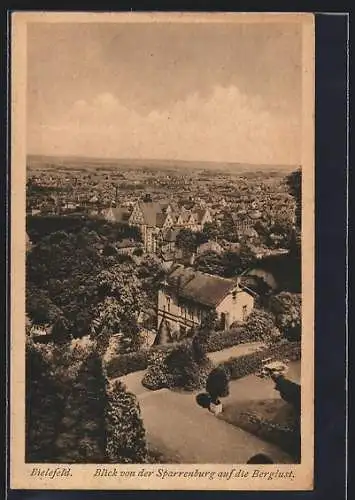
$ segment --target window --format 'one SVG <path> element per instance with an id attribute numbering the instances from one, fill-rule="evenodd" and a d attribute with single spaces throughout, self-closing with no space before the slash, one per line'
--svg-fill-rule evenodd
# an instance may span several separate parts
<path id="1" fill-rule="evenodd" d="M 242 309 L 242 317 L 243 321 L 246 321 L 248 313 L 247 312 L 247 307 L 245 304 Z"/>
<path id="2" fill-rule="evenodd" d="M 233 301 L 235 301 L 237 297 L 237 292 L 235 291 L 232 292 L 232 297 Z"/>
<path id="3" fill-rule="evenodd" d="M 171 299 L 170 297 L 166 297 L 167 307 L 168 312 L 170 311 Z"/>
<path id="4" fill-rule="evenodd" d="M 186 327 L 180 325 L 180 337 L 182 337 L 183 338 L 186 334 Z"/>

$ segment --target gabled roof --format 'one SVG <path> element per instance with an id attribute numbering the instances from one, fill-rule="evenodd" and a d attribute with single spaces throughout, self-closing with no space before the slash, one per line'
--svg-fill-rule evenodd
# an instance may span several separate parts
<path id="1" fill-rule="evenodd" d="M 110 213 L 113 217 L 116 222 L 128 222 L 128 220 L 130 216 L 130 212 L 124 207 L 111 207 L 105 211 L 105 216 L 107 217 Z"/>
<path id="2" fill-rule="evenodd" d="M 178 294 L 182 297 L 189 299 L 206 306 L 215 307 L 233 290 L 238 286 L 237 279 L 229 279 L 218 276 L 200 272 L 195 270 L 178 265 L 173 268 L 167 278 L 167 283 L 170 285 L 178 288 Z M 248 290 L 244 290 L 251 294 L 253 293 Z"/>
<path id="3" fill-rule="evenodd" d="M 157 216 L 158 213 L 161 213 L 162 209 L 160 204 L 156 202 L 139 202 L 139 207 L 142 213 L 145 223 L 149 226 L 156 226 Z"/>

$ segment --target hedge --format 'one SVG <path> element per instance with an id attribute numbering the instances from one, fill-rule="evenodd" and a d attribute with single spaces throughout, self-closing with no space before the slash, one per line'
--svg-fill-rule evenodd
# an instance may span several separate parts
<path id="1" fill-rule="evenodd" d="M 262 366 L 263 360 L 267 358 L 276 359 L 287 359 L 291 361 L 299 360 L 301 356 L 301 347 L 300 342 L 290 342 L 286 341 L 265 349 L 261 351 L 257 351 L 240 357 L 232 358 L 220 364 L 220 367 L 226 370 L 232 380 L 238 379 L 257 372 Z"/>
<path id="2" fill-rule="evenodd" d="M 148 365 L 148 356 L 157 351 L 166 350 L 170 350 L 179 345 L 183 345 L 187 343 L 189 339 L 183 341 L 178 343 L 172 343 L 159 346 L 153 347 L 148 350 L 142 350 L 126 354 L 118 355 L 106 363 L 107 374 L 109 378 L 121 377 L 130 373 L 147 369 Z M 207 341 L 206 352 L 214 352 L 245 343 L 250 342 L 250 339 L 245 335 L 245 331 L 243 327 L 239 327 L 222 332 L 215 332 L 210 335 Z"/>
<path id="3" fill-rule="evenodd" d="M 211 333 L 207 341 L 207 352 L 214 352 L 222 350 L 226 348 L 232 347 L 236 345 L 246 343 L 251 341 L 246 334 L 245 330 L 242 326 L 237 328 L 233 328 L 222 332 L 215 332 Z"/>
<path id="4" fill-rule="evenodd" d="M 106 391 L 108 402 L 106 409 L 106 431 L 107 439 L 106 452 L 109 463 L 145 463 L 147 460 L 147 449 L 145 431 L 138 402 L 135 395 L 127 391 L 124 385 L 120 381 L 116 381 L 111 385 L 108 381 L 106 387 Z"/>
<path id="5" fill-rule="evenodd" d="M 144 370 L 148 367 L 148 350 L 141 350 L 139 351 L 126 354 L 122 354 L 115 357 L 108 361 L 106 366 L 107 376 L 110 378 L 120 377 L 128 374 L 134 372 Z"/>

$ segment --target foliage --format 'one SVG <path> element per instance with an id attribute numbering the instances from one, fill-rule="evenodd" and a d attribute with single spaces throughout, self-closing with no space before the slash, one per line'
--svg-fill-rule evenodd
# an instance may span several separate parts
<path id="1" fill-rule="evenodd" d="M 277 295 L 272 297 L 270 300 L 270 309 L 274 314 L 276 319 L 276 323 L 279 329 L 284 332 L 284 335 L 291 340 L 299 340 L 301 337 L 301 316 L 302 298 L 301 294 L 286 292 L 282 292 Z"/>
<path id="2" fill-rule="evenodd" d="M 261 367 L 264 359 L 269 358 L 276 360 L 289 359 L 287 360 L 294 361 L 299 360 L 301 355 L 301 347 L 299 342 L 290 342 L 286 341 L 246 355 L 235 358 L 232 358 L 220 364 L 219 366 L 226 370 L 232 380 L 238 379 L 257 372 Z"/>
<path id="3" fill-rule="evenodd" d="M 55 445 L 58 455 L 57 461 L 61 463 L 102 463 L 106 461 L 106 438 L 105 409 L 107 405 L 107 400 L 105 386 L 105 379 L 102 368 L 102 362 L 96 352 L 92 352 L 82 364 L 76 377 L 73 381 L 66 397 L 61 423 Z"/>
<path id="4" fill-rule="evenodd" d="M 227 372 L 221 367 L 217 367 L 211 371 L 208 376 L 206 383 L 206 391 L 210 395 L 212 403 L 218 403 L 219 398 L 229 396 L 229 380 Z"/>
<path id="5" fill-rule="evenodd" d="M 125 349 L 135 349 L 139 344 L 138 328 L 136 322 L 137 316 L 142 307 L 148 305 L 148 296 L 153 297 L 162 273 L 160 264 L 144 261 L 140 267 L 134 266 L 132 262 L 122 262 L 116 257 L 100 253 L 102 239 L 94 232 L 85 228 L 76 233 L 55 232 L 43 238 L 33 249 L 27 258 L 27 295 L 26 300 L 27 314 L 33 322 L 54 324 L 59 319 L 74 336 L 82 337 L 92 331 L 102 339 L 107 339 L 112 333 L 123 330 Z"/>
<path id="6" fill-rule="evenodd" d="M 26 221 L 26 229 L 32 242 L 37 243 L 52 233 L 60 231 L 64 231 L 68 234 L 74 235 L 86 230 L 96 233 L 102 242 L 107 237 L 110 243 L 114 243 L 118 240 L 126 238 L 132 238 L 139 242 L 141 238 L 138 228 L 120 223 L 107 221 L 104 219 L 73 216 L 60 216 L 56 215 L 48 216 L 34 216 L 28 215 Z"/>
<path id="7" fill-rule="evenodd" d="M 45 324 L 53 324 L 59 318 L 63 315 L 63 311 L 57 306 L 56 306 L 44 291 L 28 283 L 26 287 L 26 310 L 28 315 L 31 319 L 34 324 L 44 325 Z"/>
<path id="8" fill-rule="evenodd" d="M 239 242 L 239 237 L 236 225 L 232 217 L 230 212 L 224 212 L 222 221 L 218 236 L 219 239 L 223 239 L 227 241 L 232 242 L 234 243 Z"/>
<path id="9" fill-rule="evenodd" d="M 60 409 L 62 405 L 62 401 L 59 393 L 58 393 L 56 380 L 51 371 L 49 363 L 44 357 L 31 340 L 28 340 L 26 346 L 26 413 L 25 424 L 26 446 L 26 462 L 33 463 L 54 462 L 55 458 L 53 455 L 55 441 L 57 434 L 57 430 L 61 416 Z"/>
<path id="10" fill-rule="evenodd" d="M 111 359 L 107 362 L 106 368 L 108 377 L 113 378 L 118 377 L 134 372 L 144 370 L 148 367 L 148 350 L 138 350 L 140 351 L 125 354 L 121 354 Z"/>
<path id="11" fill-rule="evenodd" d="M 297 413 L 297 414 L 300 419 L 301 405 L 301 389 L 300 385 L 287 379 L 283 375 L 279 375 L 275 381 L 275 388 L 280 394 L 283 400 L 292 405 Z"/>
<path id="12" fill-rule="evenodd" d="M 87 338 L 75 339 L 68 343 L 59 345 L 54 344 L 38 345 L 28 339 L 26 353 L 26 460 L 30 462 L 71 463 L 99 463 L 112 462 L 131 463 L 144 461 L 146 453 L 143 427 L 137 402 L 134 396 L 125 392 L 124 386 L 111 387 L 106 379 L 101 361 L 96 349 L 96 344 Z"/>
<path id="13" fill-rule="evenodd" d="M 226 273 L 224 257 L 216 252 L 210 251 L 211 252 L 206 252 L 198 256 L 197 257 L 194 264 L 195 269 L 204 273 L 213 274 L 221 276 L 225 276 Z"/>
<path id="14" fill-rule="evenodd" d="M 229 329 L 229 330 L 222 332 L 213 332 L 208 336 L 207 341 L 207 352 L 213 352 L 228 348 L 237 345 L 244 343 L 250 342 L 247 331 L 245 331 L 244 324 L 243 326 Z"/>
<path id="15" fill-rule="evenodd" d="M 147 369 L 148 365 L 148 357 L 153 358 L 156 351 L 161 352 L 164 359 L 166 354 L 161 345 L 156 347 L 152 347 L 149 351 L 143 350 L 126 354 L 119 354 L 112 358 L 107 363 L 106 368 L 109 378 L 119 377 L 130 373 Z M 243 327 L 238 327 L 222 332 L 208 332 L 202 342 L 202 353 L 219 351 L 240 344 L 249 342 L 250 340 L 245 332 Z M 193 343 L 197 340 L 202 332 L 197 332 L 193 338 Z M 166 346 L 166 349 L 172 349 L 177 343 Z M 149 364 L 153 364 L 151 358 Z M 185 339 L 182 343 L 189 341 Z"/>
<path id="16" fill-rule="evenodd" d="M 53 340 L 59 343 L 63 342 L 67 342 L 71 337 L 70 333 L 69 332 L 69 326 L 67 321 L 63 316 L 59 316 L 56 320 L 53 325 L 51 333 Z"/>
<path id="17" fill-rule="evenodd" d="M 300 168 L 290 174 L 287 178 L 286 181 L 290 194 L 295 198 L 296 202 L 296 225 L 301 228 L 302 196 L 302 172 Z"/>
<path id="18" fill-rule="evenodd" d="M 212 221 L 214 222 L 209 222 L 205 224 L 203 230 L 203 234 L 206 235 L 207 240 L 217 240 L 220 236 L 220 228 L 216 221 Z"/>
<path id="19" fill-rule="evenodd" d="M 140 409 L 136 398 L 134 394 L 127 392 L 125 387 L 119 380 L 112 384 L 107 383 L 107 389 L 108 402 L 106 414 L 107 438 L 107 455 L 109 463 L 143 463 L 147 461 L 147 448 L 145 438 L 145 432 L 140 413 Z"/>
<path id="20" fill-rule="evenodd" d="M 141 257 L 142 256 L 144 252 L 142 248 L 135 248 L 133 252 L 133 255 L 139 257 Z"/>
<path id="21" fill-rule="evenodd" d="M 148 362 L 147 371 L 144 376 L 142 381 L 142 385 L 147 388 L 151 390 L 157 390 L 163 388 L 169 388 L 174 387 L 175 383 L 172 375 L 169 371 L 166 363 L 166 359 L 168 354 L 174 347 L 163 346 L 166 348 L 161 347 L 154 349 L 150 349 L 148 356 Z"/>
<path id="22" fill-rule="evenodd" d="M 58 232 L 45 237 L 32 250 L 27 257 L 27 312 L 32 320 L 41 313 L 41 307 L 45 307 L 43 297 L 49 299 L 54 305 L 60 309 L 70 325 L 71 330 L 78 336 L 87 334 L 92 318 L 92 307 L 97 300 L 96 287 L 96 274 L 100 272 L 103 266 L 100 256 L 95 248 L 95 235 L 88 233 L 74 235 L 63 232 Z M 38 296 L 42 296 L 42 302 L 37 300 Z M 55 320 L 52 313 L 51 320 Z"/>
<path id="23" fill-rule="evenodd" d="M 185 229 L 181 229 L 177 235 L 176 240 L 176 246 L 182 250 L 188 253 L 192 253 L 195 252 L 197 247 L 196 242 L 195 234 L 193 231 L 183 228 Z"/>
<path id="24" fill-rule="evenodd" d="M 248 317 L 243 329 L 244 337 L 249 339 L 249 341 L 253 341 L 274 339 L 279 337 L 281 332 L 276 328 L 274 316 L 270 313 L 262 309 L 254 309 Z"/>
<path id="25" fill-rule="evenodd" d="M 197 352 L 194 347 L 191 339 L 188 339 L 181 343 L 150 351 L 148 361 L 148 369 L 143 379 L 142 384 L 149 389 L 156 390 L 162 388 L 170 388 L 175 387 L 182 388 L 186 390 L 193 390 L 204 386 L 208 374 L 211 369 L 211 363 L 204 354 L 201 358 L 201 353 Z"/>
<path id="26" fill-rule="evenodd" d="M 196 346 L 193 342 L 194 341 L 181 344 L 175 347 L 167 357 L 165 362 L 168 368 L 168 372 L 172 375 L 174 382 L 174 386 L 182 388 L 186 390 L 194 390 L 203 387 L 212 364 L 209 360 Z"/>
<path id="27" fill-rule="evenodd" d="M 240 249 L 238 252 L 234 251 L 227 251 L 222 254 L 219 254 L 213 251 L 204 253 L 198 256 L 195 261 L 195 268 L 200 271 L 211 274 L 215 274 L 224 277 L 233 277 L 243 272 L 256 263 L 256 257 L 252 250 L 244 244 L 242 244 Z"/>
<path id="28" fill-rule="evenodd" d="M 206 311 L 205 311 L 203 315 L 202 316 L 201 323 L 199 329 L 199 333 L 206 332 L 210 332 L 214 331 L 216 325 L 217 317 L 217 313 L 214 309 L 210 309 Z"/>

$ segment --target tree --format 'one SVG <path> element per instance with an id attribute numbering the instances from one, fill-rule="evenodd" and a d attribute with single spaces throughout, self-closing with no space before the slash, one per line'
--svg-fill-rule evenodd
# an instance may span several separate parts
<path id="1" fill-rule="evenodd" d="M 26 412 L 25 425 L 26 447 L 26 462 L 35 463 L 52 463 L 56 461 L 54 454 L 54 445 L 57 435 L 61 412 L 62 403 L 55 378 L 52 373 L 50 364 L 45 358 L 42 353 L 30 339 L 26 344 Z"/>
<path id="2" fill-rule="evenodd" d="M 57 462 L 64 463 L 103 463 L 107 462 L 106 451 L 107 436 L 106 423 L 106 410 L 107 406 L 106 383 L 102 365 L 102 361 L 97 352 L 93 350 L 82 363 L 76 377 L 71 380 L 68 393 L 65 399 L 65 405 L 58 435 L 55 443 L 55 447 L 58 455 Z"/>
<path id="3" fill-rule="evenodd" d="M 276 317 L 276 324 L 281 331 L 284 332 L 285 336 L 291 340 L 299 340 L 301 337 L 301 330 L 302 314 L 301 310 L 302 306 L 302 299 L 301 294 L 286 292 L 282 292 L 277 295 L 272 297 L 270 300 L 270 309 Z"/>
<path id="4" fill-rule="evenodd" d="M 255 341 L 273 339 L 278 338 L 280 334 L 279 330 L 276 328 L 274 316 L 270 313 L 262 309 L 254 309 L 249 316 L 244 326 L 244 333 L 245 337 L 251 341 Z"/>
<path id="5" fill-rule="evenodd" d="M 296 204 L 296 224 L 299 228 L 301 227 L 302 205 L 302 172 L 300 168 L 290 174 L 286 179 L 286 182 L 289 189 L 290 194 L 295 198 Z"/>
<path id="6" fill-rule="evenodd" d="M 239 271 L 242 272 L 252 267 L 257 263 L 257 259 L 255 254 L 253 250 L 247 245 L 246 244 L 242 244 L 239 251 L 240 264 Z"/>
<path id="7" fill-rule="evenodd" d="M 230 242 L 237 242 L 239 241 L 239 237 L 235 222 L 234 221 L 230 213 L 225 211 L 224 215 L 219 233 L 219 237 L 226 240 Z"/>
<path id="8" fill-rule="evenodd" d="M 54 340 L 59 343 L 67 342 L 70 338 L 69 327 L 68 323 L 64 317 L 60 316 L 61 317 L 58 317 L 53 326 L 52 329 L 51 333 Z"/>
<path id="9" fill-rule="evenodd" d="M 192 253 L 196 252 L 197 246 L 196 233 L 195 233 L 189 229 L 181 229 L 177 235 L 176 238 L 176 246 L 184 252 L 187 253 Z"/>
<path id="10" fill-rule="evenodd" d="M 145 463 L 147 460 L 147 449 L 145 437 L 145 432 L 138 402 L 134 394 L 127 392 L 125 387 L 121 381 L 116 381 L 112 385 L 106 381 L 106 390 L 108 397 L 108 402 L 106 414 L 107 436 L 107 455 L 109 463 Z"/>
<path id="11" fill-rule="evenodd" d="M 30 283 L 27 283 L 26 288 L 26 312 L 31 321 L 35 324 L 53 324 L 57 319 L 63 315 L 62 310 L 56 306 L 44 291 L 34 286 Z"/>
<path id="12" fill-rule="evenodd" d="M 220 236 L 220 228 L 216 221 L 212 221 L 214 222 L 209 222 L 205 224 L 203 228 L 203 232 L 207 237 L 208 240 L 217 240 Z"/>
<path id="13" fill-rule="evenodd" d="M 202 272 L 211 274 L 215 274 L 220 276 L 224 276 L 226 271 L 225 268 L 225 262 L 222 255 L 215 252 L 205 252 L 197 257 L 194 264 L 195 269 Z"/>
<path id="14" fill-rule="evenodd" d="M 128 265 L 124 266 L 120 265 L 115 265 L 111 269 L 102 271 L 98 277 L 98 294 L 102 299 L 95 308 L 94 315 L 95 318 L 92 325 L 92 332 L 98 341 L 103 350 L 108 346 L 109 338 L 113 333 L 122 333 L 121 346 L 124 351 L 129 351 L 136 350 L 140 344 L 141 340 L 137 323 L 139 313 L 147 303 L 146 296 L 142 288 L 140 281 L 135 274 L 132 266 Z"/>
<path id="15" fill-rule="evenodd" d="M 97 301 L 96 289 L 97 285 L 96 277 L 105 265 L 105 261 L 99 254 L 95 246 L 96 238 L 94 233 L 86 231 L 77 234 L 60 231 L 43 238 L 33 249 L 27 258 L 26 265 L 29 296 L 27 302 L 28 312 L 34 309 L 31 296 L 36 294 L 36 290 L 40 290 L 43 296 L 48 298 L 58 307 L 69 322 L 74 335 L 82 336 L 88 333 L 87 328 L 91 321 L 93 307 Z"/>

